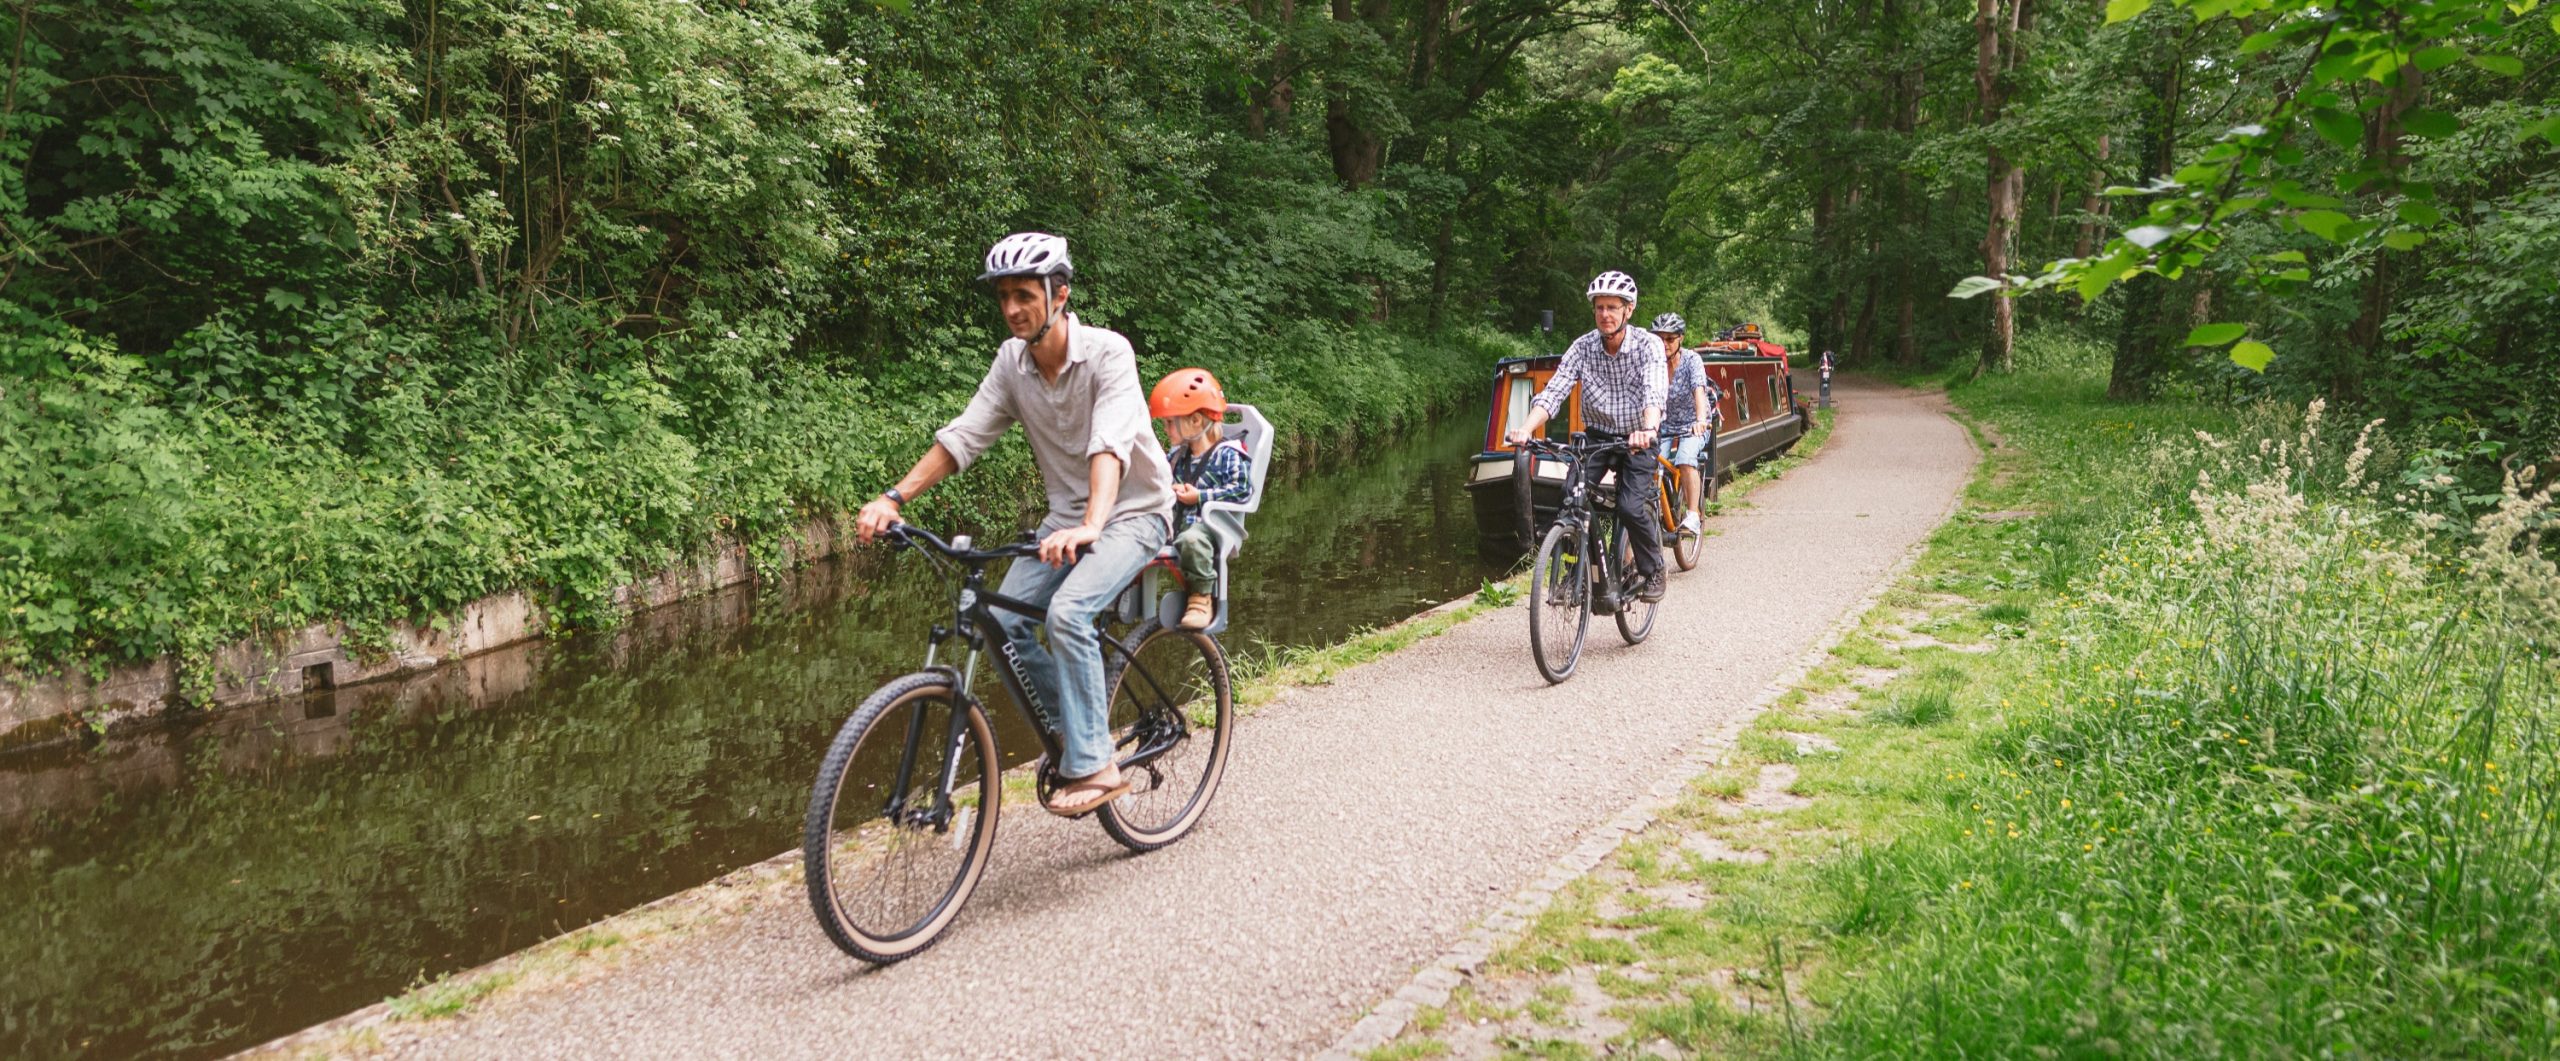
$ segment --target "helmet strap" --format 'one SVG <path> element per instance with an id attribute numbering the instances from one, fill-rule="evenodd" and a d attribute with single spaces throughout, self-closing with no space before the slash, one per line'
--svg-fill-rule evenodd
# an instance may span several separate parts
<path id="1" fill-rule="evenodd" d="M 1038 345 L 1056 324 L 1063 310 L 1063 305 L 1057 297 L 1055 276 L 1043 274 L 1042 279 L 1045 299 L 1050 303 L 1049 312 L 1042 325 L 1034 334 L 1026 340 L 1026 349 Z"/>

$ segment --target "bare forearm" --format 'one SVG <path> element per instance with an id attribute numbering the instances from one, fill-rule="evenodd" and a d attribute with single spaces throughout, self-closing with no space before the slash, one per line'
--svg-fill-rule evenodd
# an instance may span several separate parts
<path id="1" fill-rule="evenodd" d="M 1089 460 L 1090 493 L 1084 523 L 1086 527 L 1099 530 L 1107 524 L 1114 508 L 1123 479 L 1124 469 L 1119 457 L 1109 453 L 1096 453 Z"/>
<path id="2" fill-rule="evenodd" d="M 957 460 L 940 442 L 936 442 L 896 484 L 896 489 L 901 496 L 911 500 L 958 471 L 959 467 Z"/>

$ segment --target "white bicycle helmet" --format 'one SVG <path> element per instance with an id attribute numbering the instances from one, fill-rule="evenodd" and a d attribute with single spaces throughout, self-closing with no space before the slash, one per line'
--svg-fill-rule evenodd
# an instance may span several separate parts
<path id="1" fill-rule="evenodd" d="M 1638 301 L 1638 288 L 1635 280 L 1626 273 L 1612 270 L 1600 274 L 1592 280 L 1586 293 L 1586 299 L 1607 295 L 1622 297 L 1632 306 Z"/>
<path id="2" fill-rule="evenodd" d="M 1686 333 L 1686 322 L 1678 313 L 1665 312 L 1654 318 L 1648 330 L 1658 333 Z"/>
<path id="3" fill-rule="evenodd" d="M 986 253 L 984 271 L 979 279 L 985 281 L 1008 276 L 1038 276 L 1072 280 L 1073 269 L 1066 238 L 1036 231 L 1011 234 L 998 242 Z"/>

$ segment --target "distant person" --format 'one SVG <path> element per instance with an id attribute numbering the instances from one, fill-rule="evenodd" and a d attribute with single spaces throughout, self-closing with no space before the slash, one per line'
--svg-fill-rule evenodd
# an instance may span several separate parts
<path id="1" fill-rule="evenodd" d="M 1528 420 L 1506 433 L 1508 444 L 1520 447 L 1560 410 L 1578 383 L 1581 387 L 1581 411 L 1590 437 L 1603 442 L 1625 441 L 1629 451 L 1617 461 L 1586 461 L 1582 477 L 1595 490 L 1604 474 L 1617 470 L 1617 518 L 1632 544 L 1637 572 L 1644 579 L 1640 599 L 1658 603 L 1667 593 L 1659 523 L 1653 516 L 1655 475 L 1637 473 L 1636 457 L 1650 451 L 1663 418 L 1669 384 L 1663 345 L 1651 333 L 1626 327 L 1639 297 L 1636 282 L 1625 272 L 1607 271 L 1594 278 L 1587 290 L 1596 327 L 1570 344 L 1547 384 L 1532 400 Z"/>
<path id="2" fill-rule="evenodd" d="M 997 614 L 1060 738 L 1059 787 L 1045 807 L 1053 813 L 1080 816 L 1128 793 L 1129 787 L 1114 759 L 1096 617 L 1160 551 L 1169 537 L 1170 469 L 1152 430 L 1131 344 L 1116 332 L 1084 325 L 1066 311 L 1073 271 L 1065 238 L 1029 231 L 1005 237 L 986 253 L 981 281 L 989 281 L 1012 338 L 1003 343 L 969 403 L 899 483 L 861 508 L 857 536 L 865 544 L 901 521 L 900 506 L 971 463 L 1019 423 L 1042 473 L 1047 502 L 1038 563 L 1015 560 L 997 592 L 1045 608 L 1046 648 L 1034 634 L 1034 620 L 1005 611 Z"/>
<path id="3" fill-rule="evenodd" d="M 1706 373 L 1698 354 L 1683 347 L 1686 323 L 1678 313 L 1659 314 L 1648 328 L 1663 345 L 1669 359 L 1667 399 L 1658 448 L 1662 457 L 1675 465 L 1684 513 L 1678 528 L 1683 533 L 1694 534 L 1700 530 L 1700 482 L 1699 459 L 1707 440 L 1709 417 Z"/>
<path id="4" fill-rule="evenodd" d="M 1228 407 L 1221 386 L 1212 374 L 1202 368 L 1184 368 L 1166 376 L 1152 389 L 1148 411 L 1161 422 L 1170 461 L 1176 532 L 1173 541 L 1189 597 L 1179 625 L 1186 630 L 1205 630 L 1215 618 L 1218 561 L 1226 545 L 1202 517 L 1204 502 L 1242 502 L 1251 495 L 1251 460 L 1240 443 L 1225 440 L 1221 421 Z"/>

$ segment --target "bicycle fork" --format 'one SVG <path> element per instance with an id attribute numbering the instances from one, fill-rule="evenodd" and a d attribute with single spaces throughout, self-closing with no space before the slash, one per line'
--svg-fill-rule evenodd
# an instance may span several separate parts
<path id="1" fill-rule="evenodd" d="M 973 642 L 960 669 L 935 665 L 940 645 L 939 637 L 930 645 L 924 670 L 942 672 L 953 684 L 952 708 L 942 738 L 940 763 L 935 780 L 932 807 L 911 810 L 905 805 L 925 733 L 925 710 L 920 702 L 910 713 L 890 800 L 883 813 L 886 820 L 905 825 L 929 825 L 938 833 L 948 832 L 956 818 L 956 805 L 953 799 L 961 759 L 965 752 L 967 719 L 977 703 L 971 690 L 980 652 Z M 996 783 L 992 777 L 981 781 L 982 785 Z"/>

